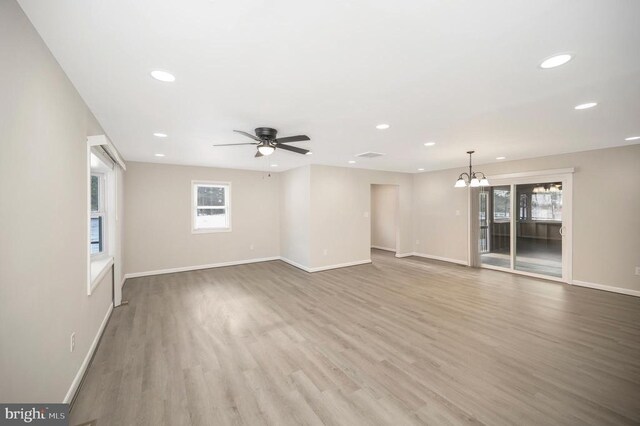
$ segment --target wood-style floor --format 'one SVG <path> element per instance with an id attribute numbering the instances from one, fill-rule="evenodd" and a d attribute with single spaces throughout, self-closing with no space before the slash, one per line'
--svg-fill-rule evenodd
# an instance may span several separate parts
<path id="1" fill-rule="evenodd" d="M 278 261 L 127 280 L 123 295 L 130 305 L 115 309 L 71 414 L 71 425 L 97 419 L 97 425 L 183 425 L 270 424 L 274 425 L 445 424 L 620 425 L 640 422 L 640 298 L 576 287 L 488 270 L 480 270 L 415 258 L 395 259 L 391 254 L 374 251 L 373 264 L 310 274 Z"/>

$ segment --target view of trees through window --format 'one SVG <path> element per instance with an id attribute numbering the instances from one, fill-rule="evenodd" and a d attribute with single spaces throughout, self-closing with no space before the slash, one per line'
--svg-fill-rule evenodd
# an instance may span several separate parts
<path id="1" fill-rule="evenodd" d="M 539 193 L 531 194 L 531 213 L 530 220 L 547 220 L 562 221 L 562 192 L 554 192 L 552 193 Z"/>
<path id="2" fill-rule="evenodd" d="M 207 206 L 211 207 L 216 206 L 225 206 L 225 192 L 223 187 L 219 186 L 198 186 L 198 206 Z"/>
<path id="3" fill-rule="evenodd" d="M 91 175 L 91 211 L 96 213 L 99 209 L 99 177 L 95 175 Z"/>
<path id="4" fill-rule="evenodd" d="M 520 220 L 530 220 L 534 221 L 539 220 L 562 221 L 562 194 L 561 183 L 556 184 L 536 185 L 528 185 L 521 189 L 519 184 L 517 197 L 518 203 L 517 215 Z M 501 187 L 495 187 L 492 189 L 493 213 L 493 221 L 506 221 L 510 220 L 511 193 L 509 185 Z"/>
<path id="5" fill-rule="evenodd" d="M 562 185 L 559 181 L 558 183 L 545 184 L 523 185 L 518 185 L 519 217 L 520 220 L 542 221 L 562 221 L 562 208 L 563 200 Z"/>
<path id="6" fill-rule="evenodd" d="M 509 186 L 504 187 L 495 187 L 493 190 L 493 212 L 494 220 L 499 221 L 506 220 L 510 220 L 510 198 L 511 192 Z"/>
<path id="7" fill-rule="evenodd" d="M 212 229 L 225 228 L 229 227 L 228 208 L 228 185 L 204 184 L 196 184 L 195 189 L 196 193 L 196 208 L 194 225 L 195 229 Z"/>

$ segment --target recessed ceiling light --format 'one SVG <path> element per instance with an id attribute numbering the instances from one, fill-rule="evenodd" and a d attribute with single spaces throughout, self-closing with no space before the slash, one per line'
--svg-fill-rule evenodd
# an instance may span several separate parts
<path id="1" fill-rule="evenodd" d="M 433 142 L 427 142 L 423 144 L 425 145 L 424 146 L 430 147 L 428 146 L 433 146 L 437 143 Z"/>
<path id="2" fill-rule="evenodd" d="M 158 157 L 165 157 L 165 154 L 160 153 L 156 153 L 155 156 Z"/>
<path id="3" fill-rule="evenodd" d="M 503 160 L 507 158 L 504 156 L 500 156 L 495 158 L 497 159 L 495 160 Z"/>
<path id="4" fill-rule="evenodd" d="M 311 155 L 314 153 L 310 151 L 305 154 L 307 155 Z"/>
<path id="5" fill-rule="evenodd" d="M 160 138 L 166 138 L 168 135 L 164 133 L 162 133 L 156 132 L 158 133 L 153 133 L 154 136 Z"/>
<path id="6" fill-rule="evenodd" d="M 390 125 L 388 124 L 380 124 L 375 126 L 377 127 L 376 128 L 380 130 L 384 130 L 390 128 Z"/>
<path id="7" fill-rule="evenodd" d="M 596 106 L 598 104 L 595 102 L 589 102 L 587 103 L 581 104 L 574 107 L 574 109 L 579 110 L 588 109 Z"/>
<path id="8" fill-rule="evenodd" d="M 422 168 L 419 168 L 416 170 L 420 171 L 424 171 L 426 169 Z"/>
<path id="9" fill-rule="evenodd" d="M 560 54 L 552 56 L 544 60 L 540 65 L 541 68 L 546 69 L 554 68 L 565 64 L 572 59 L 572 55 L 564 53 L 566 54 Z"/>
<path id="10" fill-rule="evenodd" d="M 151 72 L 151 76 L 157 80 L 164 82 L 174 82 L 175 80 L 175 76 L 168 72 L 160 70 L 155 70 Z"/>
<path id="11" fill-rule="evenodd" d="M 348 163 L 350 164 L 354 164 L 357 162 L 353 160 L 349 160 Z"/>
<path id="12" fill-rule="evenodd" d="M 272 164 L 271 167 L 278 167 L 278 164 Z"/>
<path id="13" fill-rule="evenodd" d="M 634 137 L 629 137 L 624 140 L 628 141 L 639 140 L 640 138 L 640 136 L 632 136 Z"/>

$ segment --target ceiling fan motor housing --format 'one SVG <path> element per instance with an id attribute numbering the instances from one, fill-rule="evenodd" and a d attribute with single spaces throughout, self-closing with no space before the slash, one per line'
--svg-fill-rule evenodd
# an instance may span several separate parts
<path id="1" fill-rule="evenodd" d="M 262 139 L 273 140 L 275 139 L 277 134 L 277 130 L 272 128 L 264 127 L 260 127 L 255 129 L 255 133 L 258 138 Z"/>

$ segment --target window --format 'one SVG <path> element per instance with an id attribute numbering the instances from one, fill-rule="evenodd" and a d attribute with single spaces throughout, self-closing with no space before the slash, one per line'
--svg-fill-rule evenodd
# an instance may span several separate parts
<path id="1" fill-rule="evenodd" d="M 541 193 L 531 194 L 531 220 L 562 221 L 562 192 L 552 192 L 550 193 Z"/>
<path id="2" fill-rule="evenodd" d="M 510 187 L 495 187 L 493 190 L 493 217 L 494 221 L 509 221 L 510 217 Z"/>
<path id="3" fill-rule="evenodd" d="M 519 219 L 524 220 L 528 219 L 529 211 L 529 199 L 527 195 L 528 194 L 521 193 L 523 194 L 519 194 Z"/>
<path id="4" fill-rule="evenodd" d="M 206 232 L 227 231 L 231 231 L 230 208 L 230 183 L 208 182 L 192 182 L 192 232 Z"/>
<path id="5" fill-rule="evenodd" d="M 119 266 L 113 266 L 121 260 L 117 249 L 120 243 L 119 234 L 120 225 L 117 218 L 118 202 L 118 175 L 122 176 L 120 170 L 116 169 L 116 162 L 115 158 L 119 158 L 115 149 L 110 144 L 104 135 L 97 135 L 87 137 L 87 152 L 88 168 L 86 178 L 87 185 L 86 189 L 87 204 L 86 208 L 88 233 L 88 247 L 87 259 L 88 263 L 87 284 L 87 295 L 91 295 L 99 284 L 104 282 L 109 270 L 114 267 L 114 275 L 119 274 Z M 120 299 L 117 291 L 113 293 L 114 301 Z M 123 163 L 119 162 L 120 167 L 124 170 Z"/>
<path id="6" fill-rule="evenodd" d="M 519 219 L 530 221 L 562 221 L 562 182 L 525 185 L 519 185 Z"/>
<path id="7" fill-rule="evenodd" d="M 97 173 L 91 172 L 91 214 L 90 237 L 90 252 L 92 256 L 104 253 L 106 248 L 105 239 L 106 216 L 105 201 L 105 175 L 102 173 Z"/>

